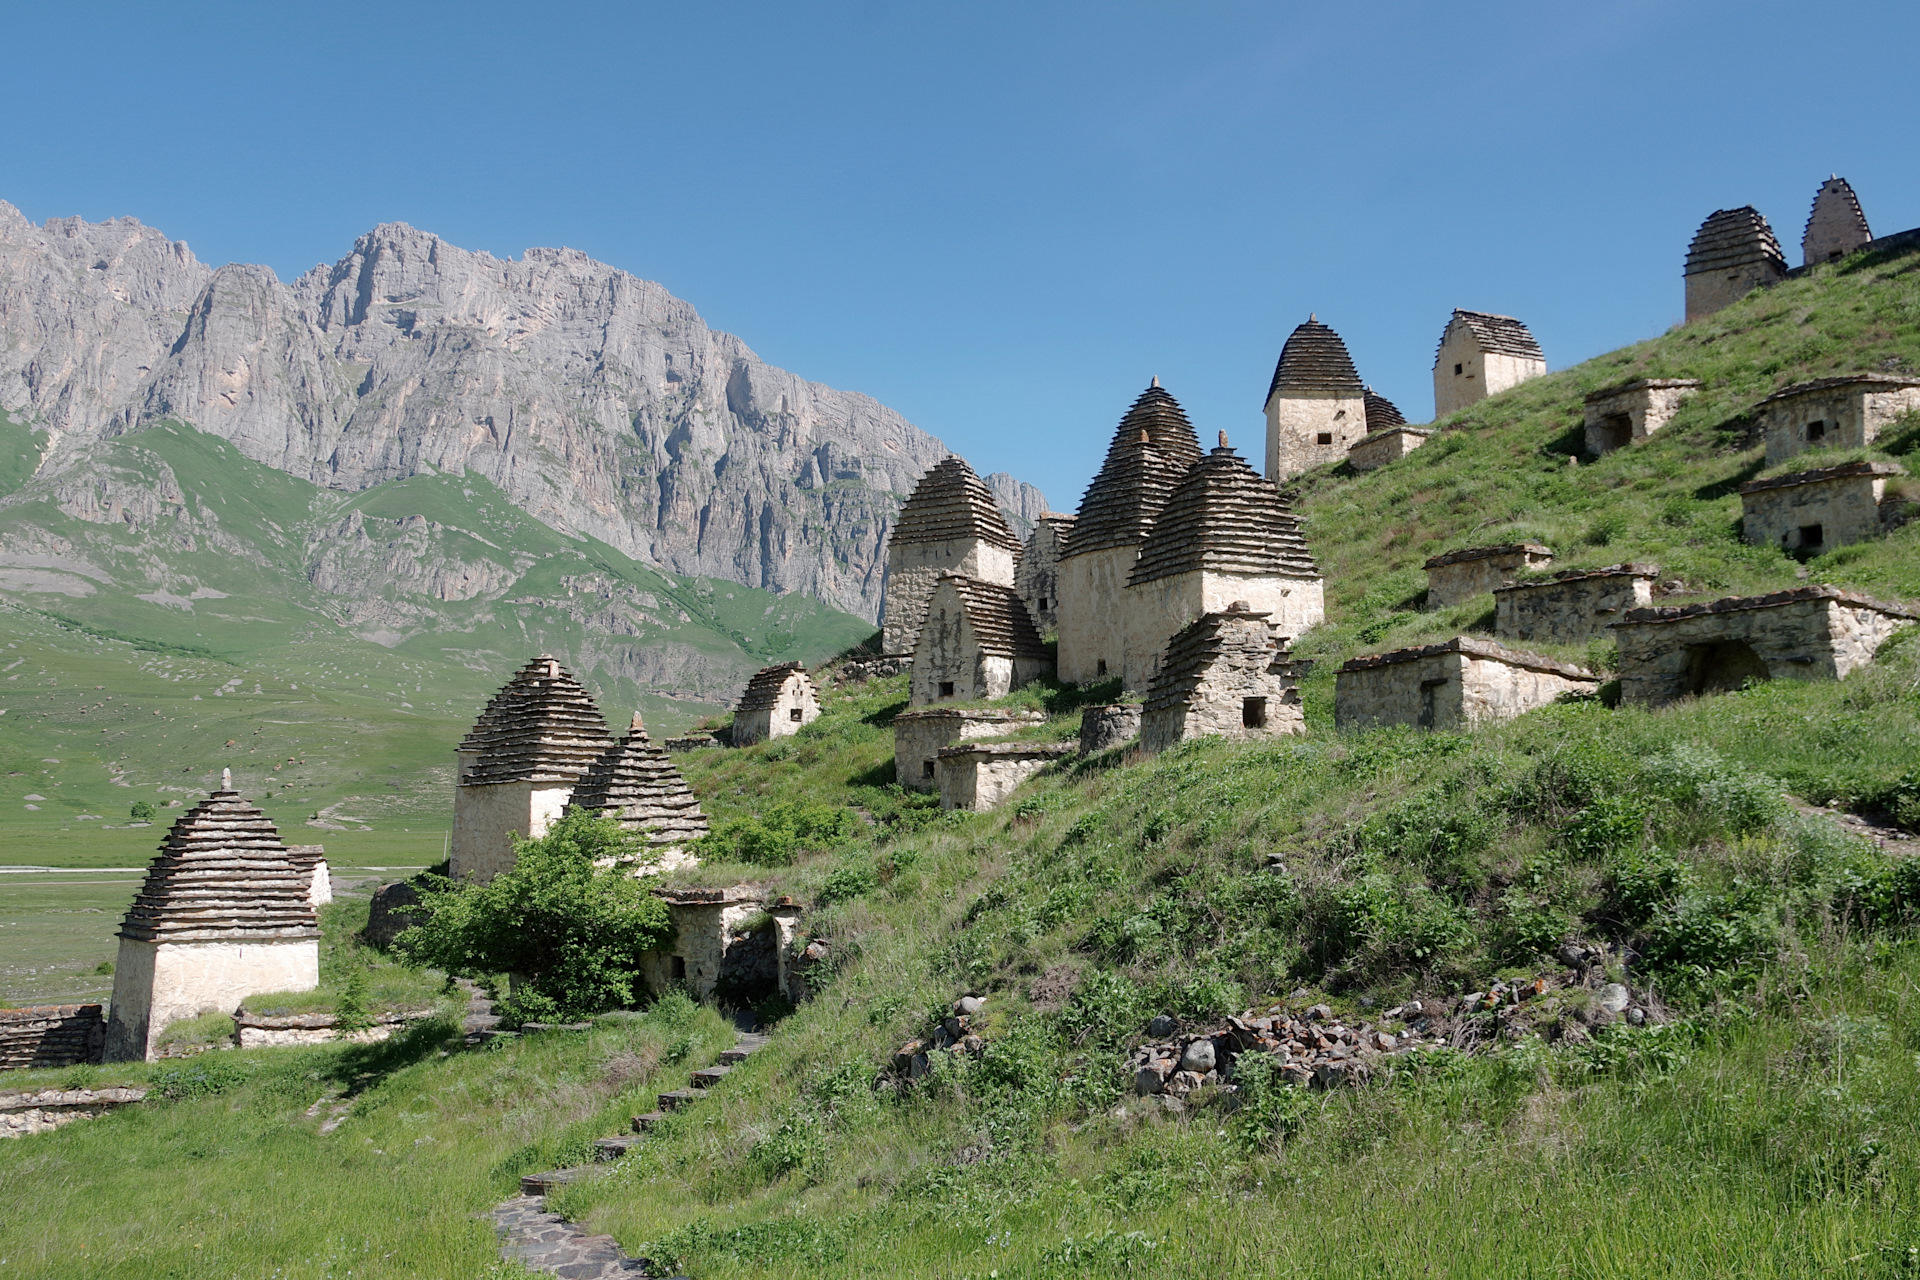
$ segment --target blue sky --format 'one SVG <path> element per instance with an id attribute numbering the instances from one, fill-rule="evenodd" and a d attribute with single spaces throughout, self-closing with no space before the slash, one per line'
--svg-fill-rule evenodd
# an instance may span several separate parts
<path id="1" fill-rule="evenodd" d="M 33 218 L 134 216 L 188 242 L 203 261 L 264 261 L 284 278 L 341 255 L 368 226 L 399 219 L 500 256 L 562 243 L 664 284 L 777 365 L 887 402 L 985 470 L 1012 470 L 1071 511 L 1126 404 L 1157 374 L 1207 434 L 1225 428 L 1248 457 L 1260 456 L 1260 405 L 1282 340 L 1311 311 L 1343 333 L 1364 377 L 1418 422 L 1430 415 L 1432 349 L 1453 306 L 1516 314 L 1532 325 L 1555 369 L 1667 328 L 1682 314 L 1680 265 L 1692 230 L 1715 207 L 1758 204 L 1794 261 L 1813 189 L 1833 170 L 1852 180 L 1877 233 L 1920 225 L 1920 169 L 1913 163 L 1920 6 L 1672 0 L 1299 4 L 453 4 L 335 3 L 14 5 L 1 17 L 0 194 Z"/>

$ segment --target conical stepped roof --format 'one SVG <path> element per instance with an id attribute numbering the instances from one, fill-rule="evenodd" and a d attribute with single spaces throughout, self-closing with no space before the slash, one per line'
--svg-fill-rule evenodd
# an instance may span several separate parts
<path id="1" fill-rule="evenodd" d="M 1366 429 L 1369 434 L 1405 425 L 1406 419 L 1393 402 L 1375 392 L 1369 387 L 1366 391 L 1363 399 Z"/>
<path id="2" fill-rule="evenodd" d="M 1143 547 L 1128 584 L 1135 585 L 1196 570 L 1230 574 L 1315 577 L 1319 572 L 1295 517 L 1277 488 L 1226 446 L 1223 432 L 1221 445 L 1190 468 L 1170 496 Z"/>
<path id="3" fill-rule="evenodd" d="M 301 940 L 318 936 L 315 914 L 308 898 L 313 871 L 297 866 L 270 819 L 225 786 L 174 822 L 119 930 L 119 937 L 148 942 Z"/>
<path id="4" fill-rule="evenodd" d="M 735 708 L 736 712 L 772 709 L 789 681 L 796 679 L 818 700 L 818 689 L 803 664 L 796 660 L 768 666 L 755 673 Z"/>
<path id="5" fill-rule="evenodd" d="M 983 653 L 1010 658 L 1044 658 L 1047 651 L 1021 596 L 1012 588 L 960 574 L 941 574 L 939 585 L 952 584 L 961 600 L 976 639 Z"/>
<path id="6" fill-rule="evenodd" d="M 1151 680 L 1142 711 L 1148 714 L 1188 706 L 1203 681 L 1214 668 L 1227 665 L 1244 670 L 1269 670 L 1291 661 L 1291 650 L 1282 646 L 1272 627 L 1269 613 L 1252 611 L 1238 602 L 1227 610 L 1205 614 L 1191 622 L 1170 640 L 1162 664 Z"/>
<path id="7" fill-rule="evenodd" d="M 899 511 L 888 544 L 903 545 L 975 538 L 1016 552 L 1021 545 L 984 482 L 963 459 L 950 455 L 930 469 L 921 479 Z"/>
<path id="8" fill-rule="evenodd" d="M 1772 262 L 1784 272 L 1786 266 L 1784 256 L 1767 220 L 1752 205 L 1730 210 L 1717 210 L 1704 221 L 1690 244 L 1683 275 L 1689 275 L 1763 262 Z"/>
<path id="9" fill-rule="evenodd" d="M 1834 175 L 1819 188 L 1814 199 L 1802 239 L 1803 264 L 1811 265 L 1833 254 L 1850 252 L 1872 240 L 1872 234 L 1856 194 L 1847 180 Z"/>
<path id="10" fill-rule="evenodd" d="M 629 734 L 598 757 L 579 780 L 570 803 L 582 809 L 608 812 L 629 829 L 642 834 L 651 848 L 681 847 L 709 833 L 709 822 L 684 779 L 663 750 L 651 742 L 637 713 L 633 718 Z"/>
<path id="11" fill-rule="evenodd" d="M 541 655 L 522 668 L 492 699 L 458 750 L 477 754 L 460 785 L 491 785 L 515 782 L 571 782 L 614 742 L 596 705 L 578 682 L 549 655 Z"/>
<path id="12" fill-rule="evenodd" d="M 1137 545 L 1144 542 L 1166 499 L 1189 465 L 1201 456 L 1197 435 L 1179 404 L 1155 379 L 1121 420 L 1102 467 L 1085 494 L 1061 555 L 1063 559 L 1100 550 Z"/>
<path id="13" fill-rule="evenodd" d="M 1336 332 L 1310 315 L 1309 320 L 1296 327 L 1283 346 L 1265 403 L 1281 392 L 1334 393 L 1357 395 L 1362 393 L 1363 385 L 1343 341 Z"/>

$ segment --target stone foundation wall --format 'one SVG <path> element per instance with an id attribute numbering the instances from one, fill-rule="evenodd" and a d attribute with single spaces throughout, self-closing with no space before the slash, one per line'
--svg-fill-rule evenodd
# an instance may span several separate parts
<path id="1" fill-rule="evenodd" d="M 944 748 L 937 757 L 936 770 L 942 809 L 986 812 L 998 806 L 1027 779 L 1051 764 L 1073 753 L 1073 745 L 1062 743 L 981 743 Z"/>
<path id="2" fill-rule="evenodd" d="M 1920 388 L 1856 383 L 1845 383 L 1767 399 L 1756 408 L 1756 417 L 1766 443 L 1766 461 L 1771 466 L 1810 449 L 1858 449 L 1873 445 L 1881 433 L 1907 412 L 1920 407 Z"/>
<path id="3" fill-rule="evenodd" d="M 71 1004 L 0 1010 L 0 1070 L 61 1067 L 101 1061 L 105 1040 L 103 1009 L 100 1004 Z"/>
<path id="4" fill-rule="evenodd" d="M 722 965 L 734 931 L 742 922 L 768 908 L 757 895 L 743 888 L 703 892 L 711 897 L 706 901 L 683 900 L 691 894 L 667 897 L 668 908 L 677 932 L 673 943 L 664 950 L 644 953 L 640 972 L 656 995 L 681 985 L 698 1001 L 710 997 L 722 971 Z"/>
<path id="5" fill-rule="evenodd" d="M 938 790 L 936 759 L 942 748 L 962 742 L 1000 736 L 1024 725 L 1045 722 L 1045 713 L 930 708 L 899 713 L 894 720 L 896 782 L 905 789 L 929 792 Z"/>
<path id="6" fill-rule="evenodd" d="M 1743 537 L 1747 544 L 1814 553 L 1879 537 L 1886 529 L 1882 509 L 1887 478 L 1905 473 L 1900 467 L 1882 463 L 1857 463 L 1742 485 Z"/>
<path id="7" fill-rule="evenodd" d="M 1351 446 L 1366 434 L 1365 403 L 1362 394 L 1275 392 L 1265 407 L 1267 428 L 1265 476 L 1278 483 L 1312 468 L 1345 460 Z"/>
<path id="8" fill-rule="evenodd" d="M 1524 570 L 1541 568 L 1552 563 L 1552 551 L 1536 544 L 1514 544 L 1497 548 L 1470 549 L 1434 557 L 1426 563 L 1428 578 L 1427 610 L 1435 610 L 1450 607 L 1494 590 Z"/>
<path id="9" fill-rule="evenodd" d="M 1095 755 L 1123 745 L 1139 735 L 1143 708 L 1138 704 L 1109 704 L 1083 708 L 1079 738 L 1079 749 L 1083 755 Z"/>
<path id="10" fill-rule="evenodd" d="M 1148 752 L 1160 752 L 1184 740 L 1213 735 L 1232 741 L 1251 741 L 1305 733 L 1306 729 L 1297 678 L 1288 672 L 1269 670 L 1265 661 L 1253 666 L 1221 662 L 1208 672 L 1185 704 L 1147 710 L 1141 717 L 1141 747 Z M 1261 699 L 1261 724 L 1246 725 L 1247 699 Z"/>
<path id="11" fill-rule="evenodd" d="M 1541 581 L 1515 583 L 1495 590 L 1496 613 L 1495 634 L 1502 640 L 1541 643 L 1581 644 L 1595 636 L 1609 635 L 1607 628 L 1631 609 L 1650 605 L 1656 570 L 1651 566 L 1628 566 L 1583 573 L 1572 573 Z"/>
<path id="12" fill-rule="evenodd" d="M 52 1130 L 69 1123 L 105 1115 L 120 1107 L 142 1101 L 148 1095 L 145 1088 L 70 1089 L 55 1089 L 0 1094 L 0 1139 L 15 1138 Z"/>
<path id="13" fill-rule="evenodd" d="M 432 1016 L 431 1009 L 382 1015 L 375 1019 L 373 1026 L 351 1031 L 341 1031 L 336 1015 L 328 1013 L 271 1017 L 248 1014 L 243 1010 L 235 1016 L 234 1045 L 241 1049 L 302 1046 L 339 1042 L 358 1043 L 378 1043 L 404 1030 L 407 1023 Z"/>
<path id="14" fill-rule="evenodd" d="M 1354 471 L 1363 472 L 1378 468 L 1407 455 L 1427 442 L 1434 433 L 1429 429 L 1410 427 L 1396 427 L 1367 435 L 1351 445 L 1347 455 L 1348 464 Z"/>
<path id="15" fill-rule="evenodd" d="M 1324 587 L 1322 579 L 1275 576 L 1253 577 L 1194 571 L 1128 587 L 1124 601 L 1126 636 L 1124 648 L 1123 687 L 1130 691 L 1145 691 L 1159 668 L 1169 641 L 1190 623 L 1206 613 L 1226 611 L 1235 601 L 1245 601 L 1253 611 L 1267 613 L 1278 635 L 1290 640 L 1324 620 Z"/>
<path id="16" fill-rule="evenodd" d="M 1513 717 L 1556 700 L 1563 692 L 1593 693 L 1598 687 L 1598 678 L 1575 667 L 1464 637 L 1442 644 L 1352 660 L 1336 674 L 1335 726 L 1342 731 L 1401 725 L 1438 730 L 1461 730 Z"/>
<path id="17" fill-rule="evenodd" d="M 1832 587 L 1809 587 L 1757 597 L 1732 598 L 1701 605 L 1635 610 L 1613 628 L 1620 654 L 1622 701 L 1636 705 L 1661 706 L 1688 696 L 1736 690 L 1748 679 L 1837 679 L 1868 663 L 1887 638 L 1917 619 L 1911 612 Z"/>
<path id="18" fill-rule="evenodd" d="M 105 1052 L 106 1061 L 149 1061 L 156 1042 L 171 1022 L 239 1008 L 247 998 L 261 993 L 313 991 L 318 985 L 318 941 L 314 938 L 280 941 L 151 943 L 123 937 L 120 941 Z"/>
<path id="19" fill-rule="evenodd" d="M 1756 261 L 1736 268 L 1706 271 L 1685 276 L 1685 322 L 1692 323 L 1727 307 L 1754 290 L 1778 283 L 1785 275 L 1784 265 L 1770 261 Z"/>

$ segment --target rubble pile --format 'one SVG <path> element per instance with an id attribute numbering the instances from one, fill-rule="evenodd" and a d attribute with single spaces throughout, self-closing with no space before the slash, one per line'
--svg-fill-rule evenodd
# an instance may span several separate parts
<path id="1" fill-rule="evenodd" d="M 929 1036 L 908 1041 L 895 1051 L 890 1062 L 891 1076 L 895 1079 L 913 1080 L 926 1076 L 932 1068 L 931 1054 L 943 1053 L 977 1059 L 985 1049 L 986 1041 L 975 1029 L 974 1020 L 985 1008 L 985 1000 L 970 994 L 955 1001 L 949 1015 L 937 1025 Z M 883 1075 L 876 1085 L 886 1082 L 889 1076 Z"/>

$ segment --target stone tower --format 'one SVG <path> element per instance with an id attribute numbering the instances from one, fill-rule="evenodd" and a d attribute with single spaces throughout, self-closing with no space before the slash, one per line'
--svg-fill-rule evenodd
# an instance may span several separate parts
<path id="1" fill-rule="evenodd" d="M 1365 390 L 1344 344 L 1336 332 L 1313 317 L 1295 329 L 1284 344 L 1264 407 L 1267 422 L 1266 475 L 1274 481 L 1284 480 L 1319 465 L 1343 461 L 1350 446 L 1366 434 Z"/>
<path id="2" fill-rule="evenodd" d="M 1769 286 L 1783 279 L 1787 269 L 1784 256 L 1766 219 L 1752 205 L 1730 210 L 1717 210 L 1705 220 L 1691 242 L 1685 265 L 1685 321 L 1696 321 L 1721 310 L 1754 289 Z"/>
<path id="3" fill-rule="evenodd" d="M 459 765 L 450 853 L 451 875 L 484 882 L 513 866 L 512 835 L 538 839 L 564 814 L 578 779 L 614 742 L 595 703 L 552 656 L 543 655 L 528 663 L 494 696 L 465 740 L 457 748 Z"/>
<path id="4" fill-rule="evenodd" d="M 886 583 L 882 613 L 882 653 L 902 657 L 912 653 L 929 592 L 940 574 L 952 572 L 1011 587 L 1015 582 L 1020 544 L 984 482 L 961 458 L 950 455 L 924 475 L 900 510 L 888 542 Z"/>
<path id="5" fill-rule="evenodd" d="M 1026 604 L 1036 627 L 1042 633 L 1053 630 L 1058 624 L 1058 566 L 1065 542 L 1075 522 L 1075 516 L 1056 513 L 1046 513 L 1038 518 L 1023 550 L 1015 587 Z"/>
<path id="6" fill-rule="evenodd" d="M 1122 418 L 1100 470 L 1085 493 L 1059 565 L 1058 676 L 1064 682 L 1089 683 L 1119 676 L 1124 666 L 1126 586 L 1138 555 L 1168 496 L 1201 452 L 1195 432 L 1180 405 L 1155 379 Z"/>
<path id="7" fill-rule="evenodd" d="M 1848 182 L 1833 175 L 1821 186 L 1815 196 L 1802 241 L 1803 265 L 1808 266 L 1844 257 L 1870 241 L 1873 237 L 1856 195 Z"/>
<path id="8" fill-rule="evenodd" d="M 1455 309 L 1441 337 L 1433 370 L 1436 421 L 1472 404 L 1547 372 L 1544 354 L 1526 325 L 1512 317 Z"/>
<path id="9" fill-rule="evenodd" d="M 709 833 L 709 822 L 687 784 L 666 753 L 649 739 L 640 716 L 634 714 L 629 734 L 598 757 L 580 778 L 570 801 L 575 806 L 612 815 L 622 826 L 640 835 L 659 869 L 664 870 L 693 861 L 685 851 L 692 842 Z"/>
<path id="10" fill-rule="evenodd" d="M 318 928 L 310 897 L 312 871 L 295 864 L 271 820 L 232 790 L 229 774 L 220 788 L 174 823 L 121 926 L 105 1052 L 108 1061 L 148 1060 L 168 1023 L 214 1011 L 231 1012 L 253 993 L 312 990 L 318 986 Z"/>
<path id="11" fill-rule="evenodd" d="M 1222 432 L 1219 446 L 1191 466 L 1169 496 L 1132 569 L 1125 598 L 1127 625 L 1123 675 L 1126 689 L 1146 690 L 1172 637 L 1199 616 L 1225 610 L 1236 601 L 1271 620 L 1279 634 L 1293 639 L 1324 618 L 1323 581 L 1294 516 L 1273 481 L 1259 475 L 1230 448 Z"/>

